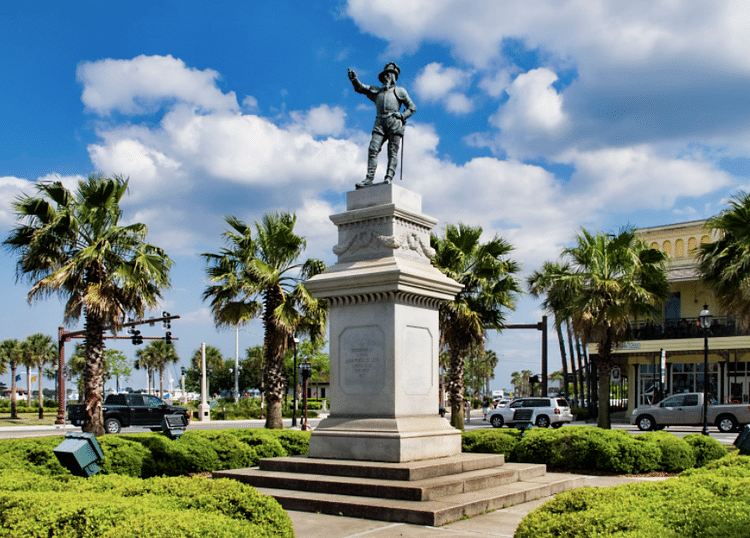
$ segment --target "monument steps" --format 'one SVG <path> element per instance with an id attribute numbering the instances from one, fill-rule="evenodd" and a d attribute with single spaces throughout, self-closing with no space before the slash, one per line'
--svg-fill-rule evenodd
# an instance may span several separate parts
<path id="1" fill-rule="evenodd" d="M 490 464 L 498 461 L 495 455 L 464 454 L 457 456 L 421 462 L 395 464 L 389 463 L 310 459 L 298 457 L 261 460 L 261 467 L 214 472 L 213 478 L 232 478 L 254 486 L 261 493 L 273 496 L 286 509 L 423 525 L 439 526 L 449 522 L 556 494 L 562 491 L 583 486 L 586 479 L 581 476 L 547 472 L 544 465 L 513 463 Z M 382 476 L 403 475 L 406 471 L 416 479 L 373 478 L 380 468 Z M 327 469 L 340 474 L 346 469 L 356 469 L 357 476 L 343 476 L 323 473 Z M 448 468 L 465 467 L 469 469 L 446 473 L 440 469 L 441 463 Z"/>

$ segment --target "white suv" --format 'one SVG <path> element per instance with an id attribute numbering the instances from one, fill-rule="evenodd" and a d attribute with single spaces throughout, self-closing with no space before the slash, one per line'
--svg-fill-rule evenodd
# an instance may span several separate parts
<path id="1" fill-rule="evenodd" d="M 566 423 L 572 422 L 573 418 L 568 402 L 565 398 L 539 397 L 527 397 L 516 399 L 504 408 L 497 408 L 490 411 L 487 418 L 493 426 L 498 428 L 506 425 L 510 427 L 514 427 L 513 416 L 516 409 L 523 408 L 534 408 L 534 424 L 538 427 L 550 427 L 557 428 Z"/>

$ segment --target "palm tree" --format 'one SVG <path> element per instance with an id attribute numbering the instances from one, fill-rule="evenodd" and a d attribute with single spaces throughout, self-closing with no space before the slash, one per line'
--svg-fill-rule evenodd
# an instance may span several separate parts
<path id="1" fill-rule="evenodd" d="M 560 350 L 564 382 L 562 386 L 563 393 L 568 397 L 567 390 L 568 368 L 565 342 L 561 324 L 569 319 L 569 311 L 571 300 L 571 289 L 566 289 L 559 277 L 570 272 L 570 266 L 552 262 L 545 262 L 541 270 L 533 272 L 527 279 L 527 285 L 529 292 L 533 297 L 538 298 L 544 294 L 547 294 L 542 304 L 545 310 L 553 314 L 556 331 Z M 570 349 L 572 371 L 575 371 L 574 360 L 574 349 Z M 578 400 L 577 384 L 573 383 L 576 402 Z"/>
<path id="2" fill-rule="evenodd" d="M 31 368 L 36 365 L 35 359 L 26 352 L 26 341 L 20 341 L 21 351 L 21 355 L 18 363 L 26 369 L 26 404 L 27 410 L 30 410 L 31 404 Z"/>
<path id="3" fill-rule="evenodd" d="M 11 419 L 18 419 L 17 407 L 16 384 L 16 370 L 22 355 L 21 343 L 15 339 L 8 339 L 0 342 L 0 362 L 2 365 L 2 374 L 6 371 L 6 364 L 11 368 Z"/>
<path id="4" fill-rule="evenodd" d="M 216 392 L 219 388 L 217 383 L 212 384 L 212 377 L 208 371 L 217 372 L 224 367 L 224 358 L 220 350 L 214 346 L 206 345 L 205 348 L 207 375 L 207 390 L 209 393 Z M 190 387 L 201 391 L 201 370 L 202 354 L 201 347 L 195 350 L 191 360 L 192 369 L 188 373 L 187 377 L 190 382 Z"/>
<path id="5" fill-rule="evenodd" d="M 172 344 L 168 344 L 163 340 L 155 340 L 150 343 L 144 348 L 136 351 L 136 367 L 148 367 L 150 373 L 151 369 L 159 371 L 159 378 L 160 382 L 159 389 L 159 397 L 163 398 L 164 392 L 163 382 L 164 378 L 164 369 L 167 364 L 174 364 L 180 360 Z"/>
<path id="6" fill-rule="evenodd" d="M 38 419 L 44 419 L 42 382 L 42 372 L 45 364 L 54 363 L 58 360 L 58 346 L 50 336 L 38 332 L 27 337 L 26 341 L 22 343 L 23 349 L 23 355 L 28 359 L 30 363 L 38 367 L 38 398 L 39 406 Z"/>
<path id="7" fill-rule="evenodd" d="M 142 318 L 145 309 L 157 307 L 163 289 L 169 287 L 169 272 L 172 262 L 161 249 L 146 243 L 147 228 L 143 223 L 119 226 L 121 215 L 120 201 L 128 189 L 128 180 L 118 176 L 108 178 L 93 173 L 85 180 L 80 181 L 75 194 L 65 188 L 61 182 L 41 183 L 37 185 L 38 197 L 23 195 L 16 200 L 13 205 L 19 225 L 3 243 L 12 251 L 18 253 L 17 276 L 28 280 L 32 285 L 28 296 L 29 302 L 55 293 L 67 298 L 63 321 L 69 325 L 83 316 L 85 320 L 85 338 L 86 360 L 84 375 L 84 394 L 85 414 L 83 431 L 104 435 L 101 407 L 102 402 L 104 331 L 109 328 L 116 331 L 129 313 Z"/>
<path id="8" fill-rule="evenodd" d="M 232 229 L 223 235 L 229 246 L 217 254 L 203 254 L 208 266 L 207 271 L 211 284 L 204 292 L 204 300 L 210 300 L 216 326 L 242 324 L 261 313 L 264 325 L 264 389 L 267 407 L 266 428 L 282 428 L 282 405 L 284 389 L 284 354 L 296 335 L 306 333 L 313 339 L 323 338 L 326 315 L 326 304 L 311 297 L 301 282 L 326 269 L 320 260 L 308 260 L 301 264 L 297 262 L 306 245 L 306 240 L 294 233 L 296 218 L 293 214 L 283 212 L 264 215 L 260 223 L 255 222 L 255 238 L 249 225 L 233 216 L 226 217 L 226 222 Z"/>
<path id="9" fill-rule="evenodd" d="M 705 227 L 719 233 L 719 237 L 716 241 L 700 245 L 697 255 L 702 280 L 714 288 L 715 294 L 720 307 L 725 311 L 739 316 L 742 324 L 746 327 L 750 324 L 750 194 L 741 191 L 729 201 L 730 207 L 706 222 Z"/>
<path id="10" fill-rule="evenodd" d="M 598 427 L 611 428 L 609 409 L 609 384 L 610 372 L 613 365 L 613 350 L 616 345 L 626 340 L 631 321 L 641 319 L 654 320 L 660 315 L 659 304 L 670 297 L 670 288 L 666 273 L 665 263 L 667 255 L 659 250 L 650 249 L 629 226 L 616 235 L 601 233 L 594 235 L 583 229 L 576 239 L 576 246 L 563 250 L 563 255 L 570 260 L 571 274 L 561 276 L 562 284 L 574 291 L 573 307 L 574 322 L 587 341 L 597 343 L 598 413 Z"/>
<path id="11" fill-rule="evenodd" d="M 439 324 L 441 332 L 441 344 L 450 354 L 450 367 L 449 390 L 451 406 L 451 425 L 463 431 L 464 423 L 462 408 L 464 393 L 464 359 L 473 346 L 483 346 L 488 329 L 502 330 L 505 319 L 503 309 L 513 310 L 515 299 L 520 290 L 515 274 L 520 270 L 518 264 L 506 257 L 513 247 L 503 239 L 497 236 L 485 243 L 480 243 L 482 228 L 460 224 L 447 226 L 443 237 L 431 236 L 431 245 L 437 251 L 432 263 L 445 274 L 464 286 L 453 300 L 442 304 L 439 310 Z"/>

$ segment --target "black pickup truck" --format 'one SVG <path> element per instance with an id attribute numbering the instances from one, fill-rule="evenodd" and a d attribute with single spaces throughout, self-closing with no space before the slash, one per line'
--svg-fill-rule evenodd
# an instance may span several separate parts
<path id="1" fill-rule="evenodd" d="M 184 414 L 189 422 L 190 414 L 187 408 L 169 405 L 156 396 L 134 393 L 128 394 L 111 394 L 106 397 L 102 408 L 103 414 L 105 431 L 112 434 L 119 433 L 122 427 L 139 426 L 159 430 L 165 415 Z M 68 419 L 72 424 L 79 426 L 83 424 L 84 414 L 83 405 L 67 405 Z"/>

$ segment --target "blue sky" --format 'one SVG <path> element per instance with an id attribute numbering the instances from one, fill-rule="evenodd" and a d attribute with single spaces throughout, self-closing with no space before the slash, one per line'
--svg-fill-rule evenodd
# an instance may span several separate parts
<path id="1" fill-rule="evenodd" d="M 526 275 L 557 256 L 579 229 L 614 231 L 627 224 L 642 227 L 707 218 L 722 209 L 727 198 L 748 187 L 750 172 L 750 5 L 740 1 L 712 1 L 512 0 L 501 2 L 352 0 L 348 2 L 132 1 L 128 3 L 33 1 L 0 3 L 0 68 L 6 75 L 0 89 L 0 233 L 5 237 L 14 224 L 10 203 L 19 193 L 32 193 L 35 182 L 61 178 L 70 188 L 93 171 L 130 176 L 130 194 L 124 204 L 124 220 L 148 224 L 150 242 L 163 246 L 176 263 L 163 309 L 183 317 L 171 325 L 183 366 L 203 341 L 234 357 L 234 332 L 216 330 L 201 296 L 206 283 L 200 253 L 219 250 L 226 214 L 251 222 L 276 209 L 297 212 L 299 232 L 309 240 L 306 255 L 335 263 L 336 229 L 327 216 L 344 211 L 344 194 L 363 178 L 374 109 L 369 101 L 353 92 L 345 71 L 353 68 L 363 82 L 374 84 L 384 64 L 394 60 L 402 68 L 399 84 L 407 89 L 419 109 L 406 126 L 403 186 L 422 194 L 424 213 L 439 219 L 438 234 L 446 223 L 466 222 L 510 240 Z M 16 282 L 14 259 L 6 250 L 0 261 L 4 303 L 0 338 L 24 338 L 35 331 L 55 335 L 62 319 L 62 303 L 54 297 L 30 306 L 25 301 L 28 285 Z M 539 370 L 540 336 L 535 330 L 490 334 L 489 346 L 501 357 L 492 388 L 509 387 L 511 371 Z M 538 301 L 524 297 L 509 323 L 535 323 L 541 318 Z M 240 332 L 240 349 L 263 343 L 261 325 L 255 322 Z M 551 371 L 560 368 L 555 336 L 550 334 Z M 112 344 L 133 358 L 136 348 L 129 343 Z M 144 375 L 137 371 L 128 384 L 144 386 Z M 143 332 L 160 336 L 159 327 Z"/>

